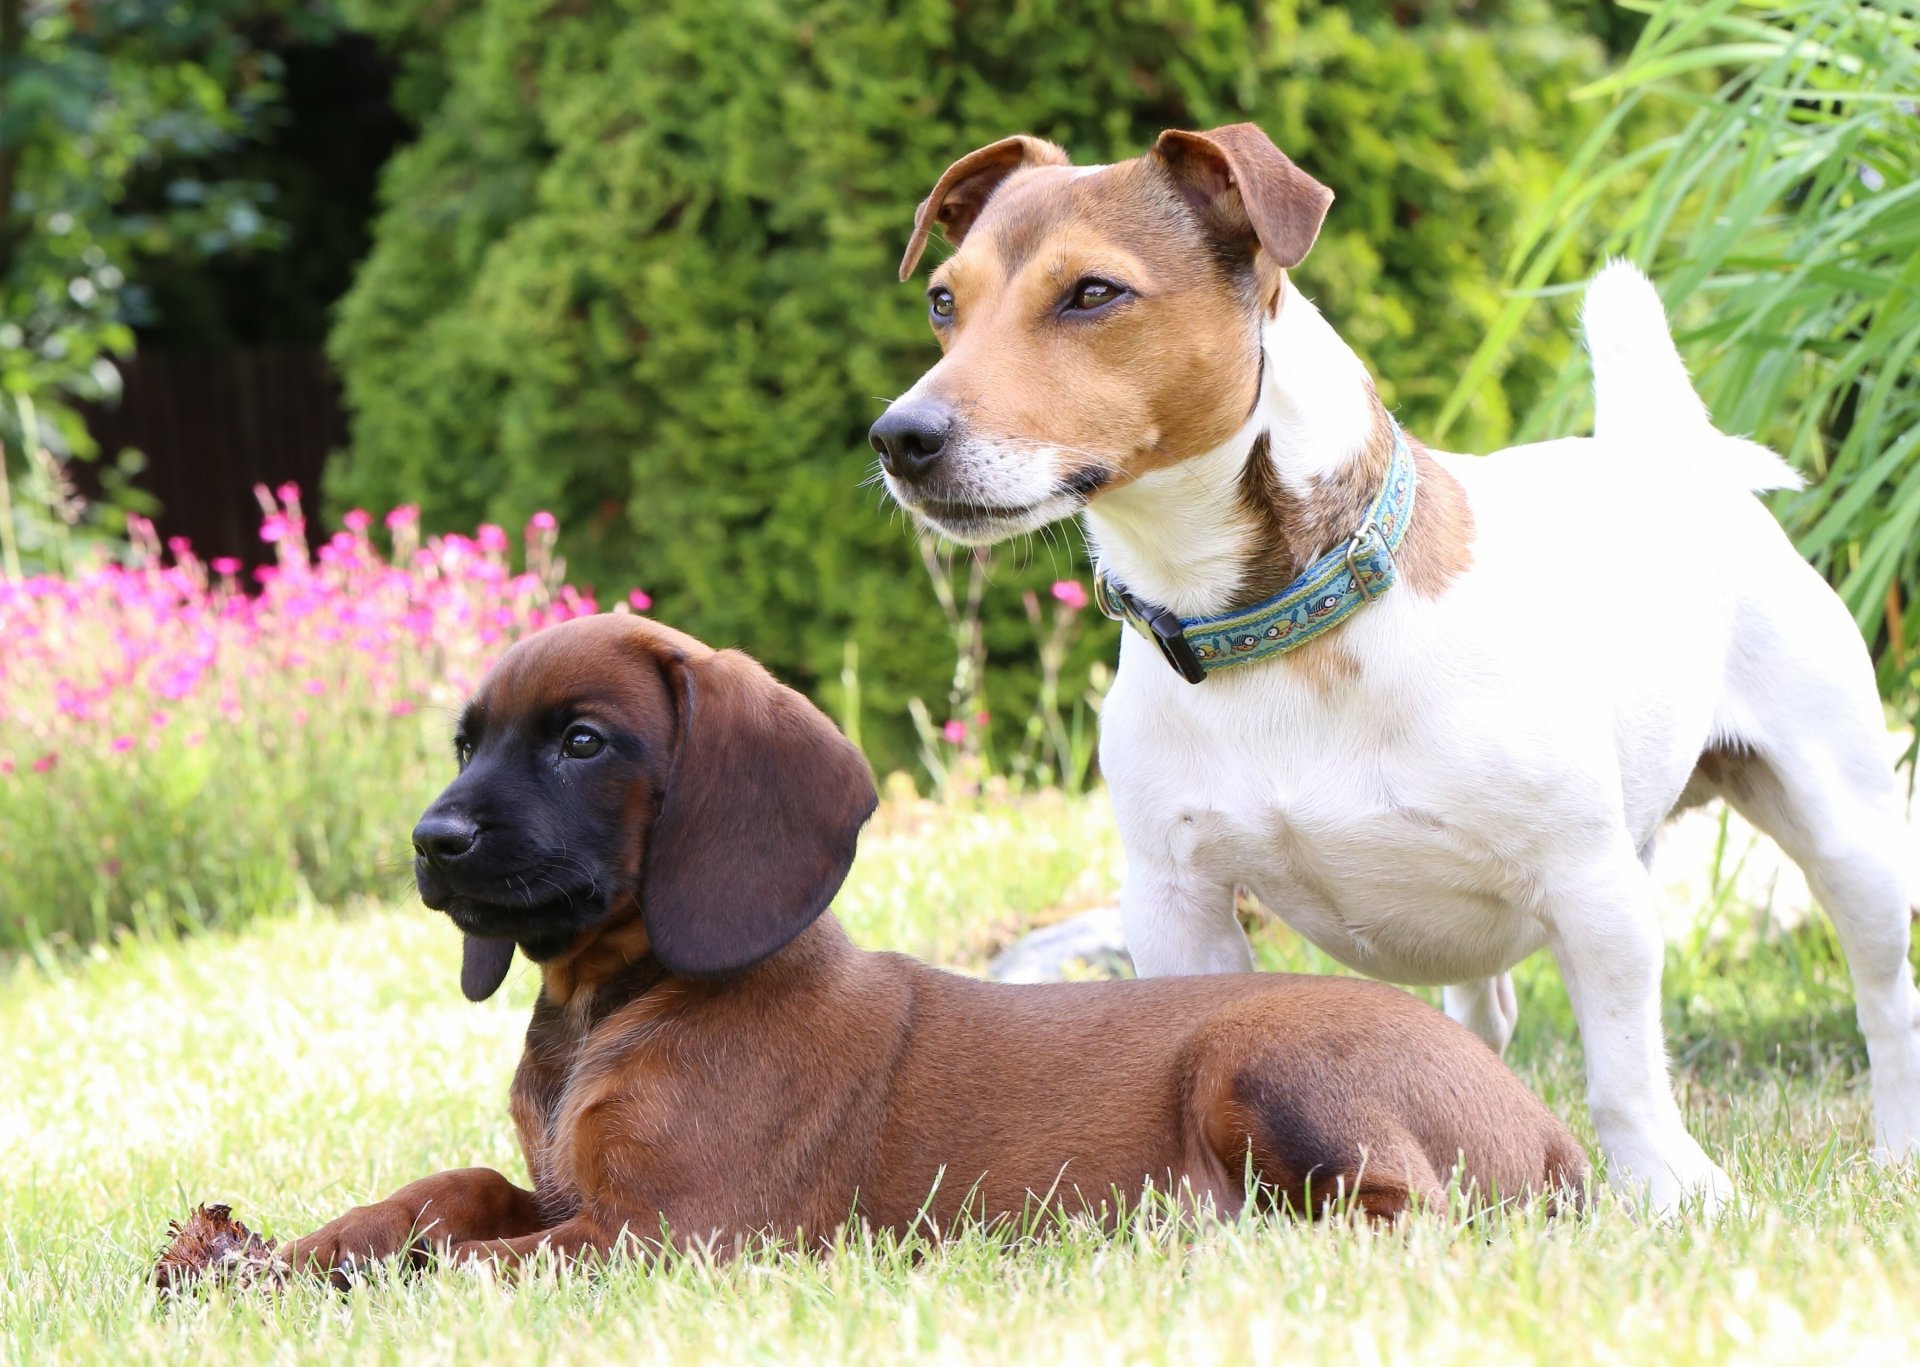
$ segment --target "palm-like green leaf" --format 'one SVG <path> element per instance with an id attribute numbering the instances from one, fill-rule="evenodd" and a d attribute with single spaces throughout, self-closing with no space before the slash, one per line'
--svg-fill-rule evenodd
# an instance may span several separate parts
<path id="1" fill-rule="evenodd" d="M 1831 579 L 1879 653 L 1882 690 L 1909 715 L 1920 709 L 1920 612 L 1909 608 L 1920 591 L 1920 111 L 1920 4 L 1889 0 L 1824 0 L 1763 4 L 1726 0 L 1627 2 L 1649 16 L 1642 38 L 1619 70 L 1581 93 L 1617 103 L 1524 229 L 1508 267 L 1511 299 L 1466 369 L 1441 419 L 1441 430 L 1464 410 L 1479 379 L 1493 370 L 1528 310 L 1595 264 L 1569 260 L 1569 244 L 1594 238 L 1645 266 L 1660 282 L 1699 388 L 1723 430 L 1754 435 L 1784 452 L 1810 479 L 1805 493 L 1778 496 L 1777 510 L 1802 549 Z M 1583 420 L 1589 399 L 1584 366 L 1574 365 L 1522 421 L 1523 437 L 1562 431 Z M 1643 100 L 1692 110 L 1680 133 L 1631 151 L 1618 146 L 1617 129 Z"/>

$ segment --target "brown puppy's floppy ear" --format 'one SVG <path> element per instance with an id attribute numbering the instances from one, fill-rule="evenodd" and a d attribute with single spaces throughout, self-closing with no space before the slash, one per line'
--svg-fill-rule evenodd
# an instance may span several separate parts
<path id="1" fill-rule="evenodd" d="M 1053 143 L 1026 135 L 1016 135 L 977 149 L 951 164 L 916 211 L 913 230 L 900 266 L 899 279 L 906 282 L 924 252 L 933 224 L 939 222 L 949 242 L 958 248 L 996 187 L 1013 172 L 1028 166 L 1071 164 L 1065 151 Z"/>
<path id="2" fill-rule="evenodd" d="M 679 710 L 679 745 L 646 850 L 641 889 L 642 914 L 653 952 L 670 973 L 706 978 L 740 971 L 779 951 L 825 910 L 849 871 L 859 830 L 878 802 L 865 757 L 805 698 L 778 683 L 748 656 L 724 650 L 693 661 L 674 651 L 660 662 Z"/>
<path id="3" fill-rule="evenodd" d="M 1333 192 L 1298 167 L 1253 123 L 1240 123 L 1205 132 L 1166 130 L 1157 140 L 1152 154 L 1165 164 L 1184 193 L 1221 232 L 1251 235 L 1275 265 L 1290 269 L 1306 258 L 1334 197 Z"/>

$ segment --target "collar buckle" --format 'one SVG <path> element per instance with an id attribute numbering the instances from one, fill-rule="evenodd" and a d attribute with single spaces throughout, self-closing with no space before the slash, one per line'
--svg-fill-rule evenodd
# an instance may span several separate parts
<path id="1" fill-rule="evenodd" d="M 1183 621 L 1169 609 L 1150 607 L 1142 603 L 1123 587 L 1113 581 L 1103 570 L 1094 576 L 1095 601 L 1101 612 L 1110 619 L 1144 626 L 1167 663 L 1189 684 L 1200 684 L 1208 675 L 1192 644 L 1187 640 Z"/>

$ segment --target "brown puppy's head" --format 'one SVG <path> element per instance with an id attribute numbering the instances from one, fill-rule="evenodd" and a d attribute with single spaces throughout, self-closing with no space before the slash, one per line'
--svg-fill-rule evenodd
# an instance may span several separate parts
<path id="1" fill-rule="evenodd" d="M 416 880 L 424 903 L 447 914 L 468 937 L 461 986 L 474 1001 L 490 996 L 506 975 L 515 943 L 535 962 L 560 956 L 585 936 L 639 909 L 653 954 L 676 976 L 716 976 L 743 970 L 777 952 L 825 910 L 849 870 L 858 832 L 878 800 L 865 759 L 816 708 L 738 651 L 719 651 L 640 617 L 605 615 L 565 622 L 519 642 L 497 663 L 463 713 L 454 739 L 461 772 L 425 813 L 414 833 Z"/>
<path id="2" fill-rule="evenodd" d="M 1260 323 L 1275 307 L 1286 270 L 1301 261 L 1314 241 L 1333 194 L 1293 164 L 1255 125 L 1239 124 L 1205 133 L 1166 131 L 1146 156 L 1112 166 L 1075 168 L 1057 146 L 1023 136 L 975 150 L 948 169 L 919 209 L 900 275 L 908 279 L 936 222 L 958 250 L 932 273 L 928 292 L 930 320 L 946 356 L 875 424 L 870 435 L 896 501 L 954 540 L 985 545 L 1072 514 L 1102 491 L 1218 447 L 1246 422 L 1258 394 Z"/>

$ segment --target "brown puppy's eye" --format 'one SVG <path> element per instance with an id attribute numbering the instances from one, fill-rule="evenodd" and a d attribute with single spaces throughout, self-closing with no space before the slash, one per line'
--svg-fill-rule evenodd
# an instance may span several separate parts
<path id="1" fill-rule="evenodd" d="M 928 292 L 930 310 L 936 319 L 947 320 L 952 318 L 955 310 L 954 296 L 950 290 L 944 287 L 935 287 Z"/>
<path id="2" fill-rule="evenodd" d="M 591 728 L 577 725 L 568 729 L 562 744 L 562 754 L 566 757 L 576 759 L 588 759 L 599 753 L 605 746 L 604 738 Z"/>
<path id="3" fill-rule="evenodd" d="M 464 737 L 454 739 L 454 750 L 458 769 L 464 770 L 471 760 L 473 752 L 473 745 Z"/>
<path id="4" fill-rule="evenodd" d="M 1069 295 L 1068 306 L 1071 310 L 1084 312 L 1096 310 L 1112 302 L 1125 292 L 1123 287 L 1108 281 L 1089 278 L 1076 283 Z"/>

